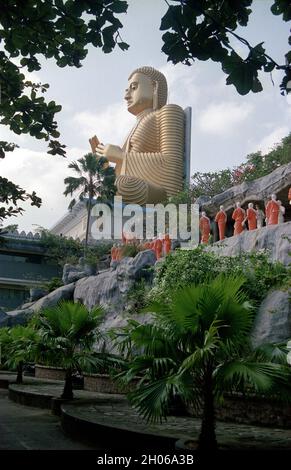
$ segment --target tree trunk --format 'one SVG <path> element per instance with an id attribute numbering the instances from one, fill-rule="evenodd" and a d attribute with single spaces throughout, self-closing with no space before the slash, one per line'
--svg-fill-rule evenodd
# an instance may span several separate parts
<path id="1" fill-rule="evenodd" d="M 18 384 L 22 384 L 23 382 L 23 363 L 24 362 L 20 361 L 17 366 L 17 372 L 16 383 Z"/>
<path id="2" fill-rule="evenodd" d="M 66 371 L 65 382 L 63 393 L 62 392 L 61 398 L 66 399 L 73 399 L 73 395 L 72 376 L 72 371 L 71 369 L 67 369 Z"/>
<path id="3" fill-rule="evenodd" d="M 84 253 L 84 257 L 86 256 L 88 241 L 89 234 L 90 220 L 92 204 L 92 199 L 90 194 L 89 197 L 87 212 L 87 216 L 86 233 L 85 240 Z"/>
<path id="4" fill-rule="evenodd" d="M 206 372 L 204 379 L 203 390 L 203 407 L 202 422 L 198 445 L 198 449 L 204 453 L 205 451 L 207 452 L 216 451 L 218 447 L 217 444 L 215 430 L 215 411 L 214 404 L 213 387 L 212 370 Z"/>

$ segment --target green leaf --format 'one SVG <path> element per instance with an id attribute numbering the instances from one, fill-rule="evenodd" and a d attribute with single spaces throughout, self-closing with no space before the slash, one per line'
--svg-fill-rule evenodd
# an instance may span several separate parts
<path id="1" fill-rule="evenodd" d="M 127 1 L 118 0 L 114 0 L 112 4 L 110 6 L 111 10 L 115 13 L 126 13 L 128 8 L 128 4 Z"/>
<path id="2" fill-rule="evenodd" d="M 123 42 L 118 42 L 118 45 L 120 48 L 121 49 L 124 51 L 124 50 L 128 50 L 129 46 L 127 43 Z"/>

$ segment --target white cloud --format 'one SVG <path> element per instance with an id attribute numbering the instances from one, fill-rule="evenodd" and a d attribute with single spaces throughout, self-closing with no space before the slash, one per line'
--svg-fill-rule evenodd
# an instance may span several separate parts
<path id="1" fill-rule="evenodd" d="M 168 101 L 179 105 L 183 107 L 192 106 L 195 104 L 201 95 L 201 82 L 198 86 L 198 74 L 197 69 L 180 64 L 174 65 L 168 63 L 168 64 L 160 68 L 160 70 L 166 77 L 168 85 Z"/>
<path id="2" fill-rule="evenodd" d="M 21 149 L 16 149 L 13 153 L 9 153 L 5 159 L 0 162 L 0 168 L 1 176 L 5 177 L 22 187 L 28 192 L 36 191 L 37 195 L 42 198 L 42 205 L 40 209 L 30 206 L 28 202 L 18 204 L 25 209 L 25 215 L 5 221 L 5 222 L 19 224 L 19 228 L 28 231 L 33 230 L 33 225 L 40 225 L 49 228 L 66 212 L 70 199 L 63 195 L 64 187 L 64 178 L 73 173 L 68 168 L 69 161 L 82 157 L 88 150 L 79 148 L 67 148 L 68 159 L 63 158 L 59 156 L 51 156 L 45 153 L 23 148 Z"/>
<path id="3" fill-rule="evenodd" d="M 127 111 L 125 102 L 123 103 L 116 103 L 111 105 L 99 112 L 84 111 L 76 114 L 73 117 L 73 125 L 76 129 L 76 132 L 85 136 L 89 139 L 92 136 L 96 134 L 100 141 L 105 144 L 110 143 L 118 145 L 122 145 L 135 122 L 135 118 Z"/>
<path id="4" fill-rule="evenodd" d="M 282 126 L 276 128 L 270 133 L 267 135 L 256 145 L 255 150 L 259 151 L 260 150 L 264 156 L 265 153 L 266 154 L 274 148 L 282 139 L 282 138 L 287 136 L 291 129 L 286 126 Z"/>
<path id="5" fill-rule="evenodd" d="M 232 133 L 237 126 L 243 122 L 249 117 L 253 110 L 253 105 L 246 103 L 240 104 L 233 101 L 231 102 L 226 102 L 211 104 L 203 111 L 198 118 L 198 128 L 203 132 L 216 135 L 224 135 Z"/>

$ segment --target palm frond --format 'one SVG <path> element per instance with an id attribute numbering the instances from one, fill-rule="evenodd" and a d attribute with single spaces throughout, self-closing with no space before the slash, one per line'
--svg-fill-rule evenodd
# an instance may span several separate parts
<path id="1" fill-rule="evenodd" d="M 286 358 L 288 351 L 286 344 L 287 343 L 267 343 L 261 345 L 256 348 L 253 352 L 254 357 L 258 360 L 267 361 L 273 362 L 281 364 L 286 364 Z"/>
<path id="2" fill-rule="evenodd" d="M 167 415 L 171 398 L 173 394 L 178 377 L 166 376 L 149 384 L 147 384 L 142 386 L 130 393 L 128 396 L 131 403 L 138 411 L 145 420 L 152 422 L 161 422 L 163 417 Z"/>
<path id="3" fill-rule="evenodd" d="M 68 168 L 75 170 L 75 171 L 81 175 L 82 173 L 82 171 L 79 166 L 77 162 L 75 161 L 71 162 L 68 166 Z"/>
<path id="4" fill-rule="evenodd" d="M 226 363 L 219 367 L 215 374 L 215 378 L 217 383 L 226 390 L 236 387 L 240 387 L 250 385 L 257 391 L 262 392 L 267 392 L 273 388 L 277 381 L 286 382 L 286 374 L 279 364 L 267 363 L 250 362 L 243 360 L 234 360 Z"/>

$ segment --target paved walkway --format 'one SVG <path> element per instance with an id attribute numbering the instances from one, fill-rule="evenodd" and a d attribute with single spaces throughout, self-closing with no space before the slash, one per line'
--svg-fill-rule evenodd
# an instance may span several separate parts
<path id="1" fill-rule="evenodd" d="M 72 440 L 72 439 L 64 435 L 61 428 L 59 418 L 53 415 L 47 410 L 23 406 L 15 403 L 8 399 L 8 390 L 0 390 L 0 451 L 3 450 L 90 450 L 94 448 Z"/>
<path id="2" fill-rule="evenodd" d="M 95 404 L 68 404 L 64 405 L 66 411 L 70 416 L 99 425 L 105 425 L 123 430 L 131 430 L 138 433 L 151 434 L 187 440 L 193 436 L 196 440 L 199 435 L 202 420 L 189 417 L 168 417 L 166 422 L 154 424 L 148 424 L 140 418 L 138 414 L 131 408 L 124 404 L 99 398 Z M 233 450 L 291 450 L 291 430 L 274 428 L 270 428 L 232 423 L 221 422 L 217 422 L 216 431 L 218 443 L 226 449 Z"/>
<path id="3" fill-rule="evenodd" d="M 198 437 L 201 423 L 199 419 L 188 417 L 170 417 L 163 424 L 147 425 L 127 403 L 126 398 L 119 395 L 102 394 L 77 390 L 75 394 L 76 398 L 90 400 L 88 403 L 83 403 L 78 400 L 73 404 L 72 402 L 64 405 L 67 412 L 72 416 L 93 423 L 141 433 L 179 438 Z M 218 442 L 231 449 L 272 450 L 291 450 L 291 429 L 271 428 L 232 423 L 218 422 L 216 428 Z M 32 409 L 7 402 L 7 395 L 5 398 L 7 407 L 3 406 L 3 412 L 9 414 L 9 409 L 15 420 L 23 413 L 33 417 L 37 422 L 29 427 L 29 432 L 33 434 L 33 440 L 39 433 L 40 442 L 45 442 L 46 431 L 41 430 L 42 423 L 47 426 L 51 435 L 46 444 L 49 448 L 53 448 L 55 441 L 59 446 L 66 445 L 67 441 L 53 435 L 53 429 L 57 430 L 58 436 L 62 434 L 58 423 L 58 419 L 41 410 Z M 60 396 L 63 384 L 54 382 L 35 380 L 26 378 L 24 385 L 12 386 L 24 390 L 28 390 L 33 393 Z M 40 419 L 40 432 L 34 429 Z M 20 422 L 24 418 L 19 418 Z"/>

